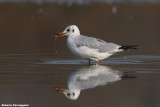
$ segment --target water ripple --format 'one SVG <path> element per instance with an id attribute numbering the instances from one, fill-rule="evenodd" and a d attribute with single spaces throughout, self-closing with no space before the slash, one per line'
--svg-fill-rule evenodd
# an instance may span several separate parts
<path id="1" fill-rule="evenodd" d="M 101 64 L 151 64 L 160 63 L 160 56 L 148 55 L 129 55 L 131 56 L 123 57 L 109 58 L 105 60 L 101 61 Z M 74 59 L 75 60 L 71 59 L 65 59 L 67 60 L 58 59 L 60 60 L 56 59 L 58 60 L 48 60 L 43 62 L 42 64 L 87 64 L 88 62 L 88 60 L 84 60 Z M 92 61 L 92 63 L 97 63 L 94 61 Z"/>

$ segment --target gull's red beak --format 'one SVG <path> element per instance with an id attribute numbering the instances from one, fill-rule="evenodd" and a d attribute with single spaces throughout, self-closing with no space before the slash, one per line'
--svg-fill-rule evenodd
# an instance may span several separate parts
<path id="1" fill-rule="evenodd" d="M 66 91 L 66 89 L 57 87 L 56 86 L 55 91 L 62 93 Z"/>
<path id="2" fill-rule="evenodd" d="M 54 37 L 55 39 L 55 40 L 60 37 L 65 36 L 66 36 L 66 33 L 61 32 L 59 33 L 55 33 Z"/>

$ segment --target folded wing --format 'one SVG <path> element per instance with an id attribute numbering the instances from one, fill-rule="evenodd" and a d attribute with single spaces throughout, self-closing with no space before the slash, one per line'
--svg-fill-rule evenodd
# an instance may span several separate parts
<path id="1" fill-rule="evenodd" d="M 85 46 L 92 49 L 98 49 L 98 51 L 103 53 L 104 52 L 113 52 L 119 48 L 121 47 L 121 46 L 114 43 L 108 43 L 100 39 L 92 37 L 89 37 L 81 35 L 82 36 L 77 37 L 76 39 L 76 43 L 77 47 Z"/>

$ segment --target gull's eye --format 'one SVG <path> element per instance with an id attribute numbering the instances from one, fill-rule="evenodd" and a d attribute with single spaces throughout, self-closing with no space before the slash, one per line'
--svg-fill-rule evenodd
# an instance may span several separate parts
<path id="1" fill-rule="evenodd" d="M 74 29 L 71 31 L 74 32 Z"/>
<path id="2" fill-rule="evenodd" d="M 75 93 L 73 93 L 73 96 L 75 96 Z"/>
<path id="3" fill-rule="evenodd" d="M 70 30 L 71 29 L 67 29 L 68 33 Z"/>
<path id="4" fill-rule="evenodd" d="M 67 96 L 70 96 L 70 93 L 67 93 Z"/>

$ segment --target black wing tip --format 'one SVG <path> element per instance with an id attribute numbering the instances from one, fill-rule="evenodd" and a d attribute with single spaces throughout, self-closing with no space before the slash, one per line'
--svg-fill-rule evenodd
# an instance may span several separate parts
<path id="1" fill-rule="evenodd" d="M 133 49 L 137 49 L 138 45 L 124 45 L 119 48 L 119 49 L 128 50 Z"/>

